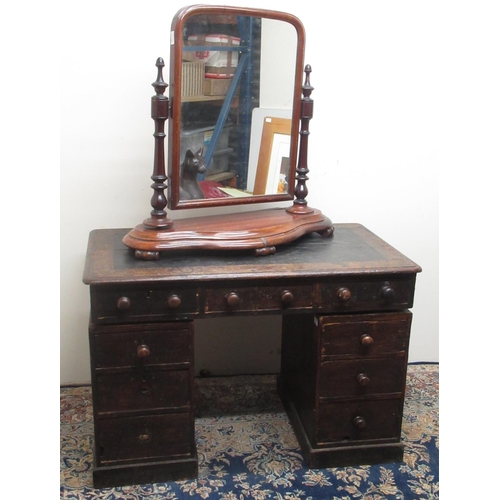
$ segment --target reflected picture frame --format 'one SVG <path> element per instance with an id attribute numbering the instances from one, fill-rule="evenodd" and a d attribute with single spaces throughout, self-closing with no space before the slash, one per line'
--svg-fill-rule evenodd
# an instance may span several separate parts
<path id="1" fill-rule="evenodd" d="M 279 193 L 280 182 L 287 181 L 286 179 L 280 179 L 283 168 L 289 161 L 289 154 L 290 148 L 292 120 L 287 118 L 265 116 L 262 131 L 262 137 L 259 152 L 256 177 L 253 193 L 254 195 L 275 194 Z"/>

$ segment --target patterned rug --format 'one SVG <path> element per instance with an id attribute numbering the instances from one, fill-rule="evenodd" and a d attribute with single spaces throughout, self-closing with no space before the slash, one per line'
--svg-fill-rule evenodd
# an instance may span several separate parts
<path id="1" fill-rule="evenodd" d="M 276 391 L 276 377 L 270 375 L 196 379 L 197 416 L 196 421 L 196 438 L 200 473 L 198 479 L 192 480 L 98 489 L 92 488 L 92 454 L 93 436 L 91 390 L 89 386 L 61 388 L 61 499 L 82 500 L 176 500 L 180 499 L 257 500 L 306 500 L 321 499 L 336 500 L 359 499 L 369 500 L 390 499 L 439 499 L 439 410 L 438 406 L 439 368 L 437 364 L 417 364 L 409 366 L 402 436 L 405 446 L 404 463 L 351 467 L 342 467 L 312 470 L 305 468 L 300 449 Z"/>

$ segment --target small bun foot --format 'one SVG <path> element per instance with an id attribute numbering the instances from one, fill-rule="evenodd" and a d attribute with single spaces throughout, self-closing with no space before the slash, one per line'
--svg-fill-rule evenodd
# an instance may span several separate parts
<path id="1" fill-rule="evenodd" d="M 263 256 L 272 255 L 276 253 L 276 247 L 274 246 L 266 246 L 268 247 L 258 248 L 254 250 L 254 255 L 259 256 Z"/>
<path id="2" fill-rule="evenodd" d="M 329 237 L 333 236 L 334 232 L 334 227 L 333 225 L 328 228 L 324 230 L 320 231 L 316 231 L 323 237 Z"/>
<path id="3" fill-rule="evenodd" d="M 148 261 L 154 260 L 158 260 L 160 255 L 160 252 L 156 251 L 151 251 L 135 250 L 135 257 L 136 259 L 145 260 L 150 260 Z"/>

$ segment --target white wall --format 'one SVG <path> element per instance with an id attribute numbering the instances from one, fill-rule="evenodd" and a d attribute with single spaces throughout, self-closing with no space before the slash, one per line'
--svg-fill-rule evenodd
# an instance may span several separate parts
<path id="1" fill-rule="evenodd" d="M 309 205 L 320 209 L 335 222 L 361 222 L 424 268 L 417 281 L 410 361 L 438 361 L 438 162 L 442 159 L 435 117 L 438 101 L 435 91 L 435 75 L 442 55 L 434 50 L 438 35 L 426 4 L 395 1 L 330 3 L 327 16 L 319 15 L 316 9 L 297 0 L 284 0 L 248 2 L 239 0 L 230 3 L 287 11 L 300 17 L 306 28 L 306 62 L 312 65 L 315 107 L 309 143 Z M 81 281 L 89 230 L 99 228 L 132 227 L 146 218 L 150 210 L 154 123 L 150 117 L 151 84 L 156 77 L 155 59 L 160 55 L 168 62 L 170 21 L 184 1 L 147 0 L 143 2 L 103 1 L 64 4 L 61 73 L 61 246 L 60 359 L 61 383 L 81 383 L 90 381 L 87 329 L 89 310 L 89 290 Z M 234 366 L 223 366 L 219 351 L 213 351 L 210 340 L 214 334 L 237 350 L 228 357 L 246 369 L 239 353 L 246 353 L 254 338 L 258 350 L 252 356 L 263 361 L 263 372 L 279 360 L 277 337 L 278 324 L 273 318 L 267 333 L 265 318 L 258 318 L 251 331 L 236 333 L 241 327 L 225 320 L 217 324 L 200 324 L 196 342 L 206 358 L 197 362 L 200 369 L 205 362 L 215 371 L 232 371 Z M 174 218 L 192 215 L 184 211 L 168 213 Z M 212 333 L 223 323 L 225 333 Z"/>
<path id="2" fill-rule="evenodd" d="M 293 101 L 297 45 L 297 31 L 290 23 L 267 19 L 262 19 L 261 46 L 266 48 L 261 53 L 260 87 L 259 102 L 260 107 L 265 108 L 292 109 Z"/>

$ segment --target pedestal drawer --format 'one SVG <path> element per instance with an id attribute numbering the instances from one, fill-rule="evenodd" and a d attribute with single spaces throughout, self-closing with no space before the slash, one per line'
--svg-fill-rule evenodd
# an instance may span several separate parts
<path id="1" fill-rule="evenodd" d="M 319 311 L 331 312 L 330 311 L 340 312 L 401 310 L 411 308 L 413 304 L 415 281 L 414 275 L 396 277 L 386 276 L 385 278 L 365 277 L 357 279 L 339 279 L 334 282 L 320 284 L 318 296 Z"/>
<path id="2" fill-rule="evenodd" d="M 145 410 L 177 410 L 181 408 L 188 412 L 190 408 L 190 370 L 178 370 L 176 371 L 149 371 L 141 373 L 133 372 L 106 374 L 98 374 L 97 379 L 97 407 L 99 415 L 114 412 Z"/>
<path id="3" fill-rule="evenodd" d="M 318 325 L 321 331 L 321 356 L 350 356 L 357 357 L 378 356 L 407 351 L 412 316 L 410 311 L 374 314 L 326 316 L 317 316 Z"/>
<path id="4" fill-rule="evenodd" d="M 96 450 L 99 466 L 114 462 L 132 460 L 136 461 L 157 459 L 162 457 L 187 456 L 193 451 L 194 442 L 192 416 L 188 413 L 171 414 L 141 417 L 100 419 L 96 436 Z"/>
<path id="5" fill-rule="evenodd" d="M 331 445 L 338 444 L 344 446 L 354 442 L 376 440 L 390 440 L 399 441 L 402 412 L 402 399 L 375 400 L 366 400 L 354 402 L 331 403 L 319 405 L 317 418 L 316 445 L 327 444 Z"/>
<path id="6" fill-rule="evenodd" d="M 330 398 L 347 397 L 388 393 L 402 394 L 404 390 L 406 369 L 406 357 L 398 357 L 377 359 L 339 360 L 322 362 L 320 369 L 319 391 L 320 401 Z"/>
<path id="7" fill-rule="evenodd" d="M 143 367 L 172 364 L 188 365 L 191 361 L 192 355 L 193 327 L 191 322 L 181 322 L 177 323 L 135 325 L 127 325 L 126 327 L 112 326 L 96 328 L 91 329 L 91 334 L 94 345 L 93 352 L 94 363 L 96 370 L 113 367 Z"/>

